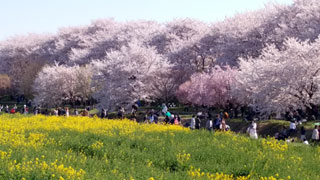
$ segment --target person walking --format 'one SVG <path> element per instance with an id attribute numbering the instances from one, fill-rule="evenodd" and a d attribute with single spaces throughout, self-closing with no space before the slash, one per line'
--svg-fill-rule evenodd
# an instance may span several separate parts
<path id="1" fill-rule="evenodd" d="M 229 119 L 229 115 L 228 112 L 224 112 L 223 117 L 223 119 L 228 120 Z"/>
<path id="2" fill-rule="evenodd" d="M 170 123 L 170 119 L 169 116 L 166 115 L 164 120 L 165 124 L 169 124 Z M 171 116 L 171 115 L 170 114 L 170 116 Z"/>
<path id="3" fill-rule="evenodd" d="M 118 118 L 123 119 L 124 117 L 124 115 L 125 111 L 123 107 L 119 107 L 118 112 Z"/>
<path id="4" fill-rule="evenodd" d="M 148 123 L 148 114 L 146 113 L 143 120 L 144 123 Z"/>
<path id="5" fill-rule="evenodd" d="M 196 120 L 195 119 L 195 115 L 193 115 L 191 119 L 190 125 L 190 129 L 193 130 L 195 129 Z"/>
<path id="6" fill-rule="evenodd" d="M 89 117 L 89 111 L 86 109 L 84 109 L 82 113 L 83 116 L 88 117 Z"/>
<path id="7" fill-rule="evenodd" d="M 102 119 L 106 117 L 106 112 L 104 108 L 102 108 L 101 111 L 100 119 L 101 117 Z"/>
<path id="8" fill-rule="evenodd" d="M 55 116 L 59 116 L 59 112 L 57 108 L 53 110 L 55 112 L 53 112 Z"/>
<path id="9" fill-rule="evenodd" d="M 69 115 L 69 108 L 67 106 L 65 109 L 65 116 L 68 117 L 69 117 L 70 113 Z"/>
<path id="10" fill-rule="evenodd" d="M 150 123 L 154 123 L 154 114 L 152 113 L 150 113 L 149 120 Z"/>
<path id="11" fill-rule="evenodd" d="M 28 109 L 26 105 L 24 105 L 23 110 L 23 112 L 22 113 L 26 115 L 27 113 L 28 115 Z"/>
<path id="12" fill-rule="evenodd" d="M 9 113 L 9 106 L 7 104 L 5 107 L 5 113 Z"/>
<path id="13" fill-rule="evenodd" d="M 162 111 L 160 112 L 162 112 L 164 116 L 166 116 L 168 109 L 166 105 L 165 104 L 164 102 L 162 105 Z"/>
<path id="14" fill-rule="evenodd" d="M 180 123 L 178 119 L 178 115 L 175 115 L 174 120 L 174 124 L 176 125 L 180 125 Z"/>
<path id="15" fill-rule="evenodd" d="M 36 115 L 40 114 L 40 106 L 38 105 L 34 107 L 33 112 L 34 110 L 34 115 Z"/>
<path id="16" fill-rule="evenodd" d="M 306 140 L 306 131 L 304 127 L 305 126 L 302 126 L 300 131 L 301 133 L 301 137 L 300 138 L 303 142 L 305 138 Z"/>
<path id="17" fill-rule="evenodd" d="M 179 114 L 177 114 L 177 119 L 179 123 L 180 125 L 181 123 L 181 118 Z"/>
<path id="18" fill-rule="evenodd" d="M 214 122 L 214 127 L 216 130 L 220 129 L 221 120 L 220 115 L 221 114 L 217 114 L 215 119 Z"/>
<path id="19" fill-rule="evenodd" d="M 157 124 L 158 124 L 159 119 L 158 118 L 158 113 L 155 113 L 154 116 L 154 123 Z"/>
<path id="20" fill-rule="evenodd" d="M 313 142 L 317 142 L 319 139 L 319 134 L 318 127 L 317 124 L 314 128 L 312 135 L 312 140 Z"/>
<path id="21" fill-rule="evenodd" d="M 15 114 L 16 112 L 16 111 L 13 107 L 10 111 L 11 114 Z"/>
<path id="22" fill-rule="evenodd" d="M 222 118 L 220 126 L 220 130 L 225 131 L 227 131 L 227 127 L 226 120 L 230 119 L 229 118 L 229 114 L 226 112 L 224 112 L 222 116 Z"/>
<path id="23" fill-rule="evenodd" d="M 222 118 L 220 126 L 220 130 L 225 131 L 226 131 L 226 123 L 225 118 Z"/>
<path id="24" fill-rule="evenodd" d="M 135 103 L 131 106 L 132 108 L 131 113 L 136 113 L 138 109 L 138 105 L 139 104 Z"/>
<path id="25" fill-rule="evenodd" d="M 170 120 L 170 124 L 174 124 L 175 116 L 174 114 L 171 114 Z"/>
<path id="26" fill-rule="evenodd" d="M 37 113 L 40 114 L 41 114 L 41 106 L 39 104 L 36 109 L 37 109 Z"/>
<path id="27" fill-rule="evenodd" d="M 255 120 L 253 120 L 249 127 L 247 131 L 248 132 L 250 137 L 253 139 L 258 139 L 257 128 L 257 122 L 256 124 Z"/>
<path id="28" fill-rule="evenodd" d="M 39 114 L 38 113 L 35 105 L 33 108 L 33 114 L 35 115 Z"/>
<path id="29" fill-rule="evenodd" d="M 77 108 L 74 110 L 74 115 L 77 116 L 79 115 L 79 112 Z"/>
<path id="30" fill-rule="evenodd" d="M 206 125 L 206 129 L 209 131 L 213 131 L 213 126 L 212 119 L 208 119 L 210 120 L 207 120 Z"/>
<path id="31" fill-rule="evenodd" d="M 136 115 L 138 110 L 138 105 L 139 104 L 135 103 L 130 107 L 132 107 L 131 112 L 131 117 L 132 119 L 136 119 Z"/>
<path id="32" fill-rule="evenodd" d="M 197 116 L 195 120 L 195 129 L 200 129 L 201 127 L 201 120 L 199 116 Z"/>
<path id="33" fill-rule="evenodd" d="M 296 122 L 293 120 L 291 120 L 290 123 L 289 131 L 289 135 L 287 136 L 293 137 L 291 136 L 295 135 L 296 129 Z"/>

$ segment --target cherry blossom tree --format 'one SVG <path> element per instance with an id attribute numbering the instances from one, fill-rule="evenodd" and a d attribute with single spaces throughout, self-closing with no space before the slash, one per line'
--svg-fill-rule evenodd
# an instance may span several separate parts
<path id="1" fill-rule="evenodd" d="M 11 81 L 11 86 L 14 93 L 33 97 L 32 85 L 42 67 L 46 65 L 53 66 L 55 61 L 64 66 L 86 66 L 94 62 L 103 61 L 116 52 L 122 52 L 124 48 L 128 48 L 131 42 L 138 41 L 140 48 L 153 49 L 157 55 L 167 60 L 171 67 L 169 72 L 156 81 L 160 85 L 154 86 L 155 96 L 167 99 L 172 98 L 179 85 L 190 79 L 194 73 L 207 72 L 216 65 L 229 65 L 235 67 L 239 67 L 239 58 L 244 57 L 258 58 L 263 52 L 265 47 L 269 44 L 273 44 L 277 50 L 284 50 L 287 37 L 303 41 L 308 40 L 314 43 L 320 33 L 320 5 L 317 0 L 295 0 L 293 4 L 287 5 L 270 4 L 259 10 L 241 13 L 228 17 L 221 21 L 209 24 L 191 19 L 180 19 L 165 23 L 160 23 L 152 21 L 138 21 L 118 22 L 112 19 L 97 20 L 88 25 L 75 27 L 69 27 L 60 29 L 57 34 L 49 35 L 43 35 L 33 34 L 11 38 L 0 43 L 0 74 L 7 74 Z"/>
<path id="2" fill-rule="evenodd" d="M 91 86 L 92 76 L 92 71 L 87 67 L 74 66 L 70 67 L 57 64 L 53 66 L 46 66 L 42 69 L 35 80 L 33 87 L 34 87 L 35 95 L 34 103 L 40 105 L 48 107 L 52 107 L 60 105 L 64 102 L 68 102 L 72 106 L 77 99 L 82 100 L 88 100 L 91 96 L 94 90 Z"/>
<path id="3" fill-rule="evenodd" d="M 232 96 L 231 89 L 235 79 L 234 75 L 236 71 L 228 66 L 222 68 L 219 66 L 215 66 L 210 73 L 197 73 L 191 76 L 191 79 L 182 84 L 177 92 L 177 96 L 179 100 L 183 103 L 188 103 L 200 106 L 214 107 L 223 108 L 227 107 L 235 98 Z"/>
<path id="4" fill-rule="evenodd" d="M 108 54 L 106 58 L 102 60 L 94 62 L 92 65 L 101 70 L 95 75 L 95 81 L 102 85 L 97 86 L 97 91 L 94 96 L 99 102 L 101 106 L 111 109 L 121 105 L 122 106 L 136 101 L 137 100 L 144 100 L 149 101 L 156 97 L 154 89 L 162 75 L 167 73 L 170 69 L 170 65 L 166 59 L 160 55 L 152 48 L 143 47 L 138 41 L 133 41 L 127 46 L 122 47 L 120 51 L 114 51 Z"/>
<path id="5" fill-rule="evenodd" d="M 320 80 L 320 40 L 318 39 L 313 43 L 306 41 L 300 42 L 298 39 L 290 38 L 285 41 L 283 49 L 279 50 L 275 45 L 270 45 L 266 47 L 260 57 L 256 58 L 240 59 L 240 71 L 238 72 L 237 81 L 239 84 L 238 88 L 240 88 L 250 96 L 252 106 L 257 107 L 264 114 L 269 114 L 277 112 L 282 112 L 300 109 L 311 109 L 313 105 L 318 105 L 320 102 L 320 90 L 319 86 Z"/>
<path id="6" fill-rule="evenodd" d="M 153 97 L 155 99 L 161 101 L 167 102 L 171 101 L 175 99 L 175 93 L 177 89 L 180 84 L 177 83 L 174 78 L 175 77 L 174 70 L 173 72 L 171 66 L 169 70 L 168 68 L 165 73 L 161 73 L 161 76 L 159 76 L 155 79 L 152 87 Z"/>
<path id="7" fill-rule="evenodd" d="M 11 84 L 13 92 L 19 94 L 23 94 L 30 97 L 32 96 L 32 90 L 31 86 L 34 79 L 37 74 L 41 69 L 43 65 L 47 63 L 47 62 L 43 56 L 43 50 L 41 45 L 53 36 L 47 35 L 41 35 L 31 34 L 28 36 L 20 36 L 14 37 L 0 43 L 0 73 L 5 74 L 9 76 L 11 80 Z"/>

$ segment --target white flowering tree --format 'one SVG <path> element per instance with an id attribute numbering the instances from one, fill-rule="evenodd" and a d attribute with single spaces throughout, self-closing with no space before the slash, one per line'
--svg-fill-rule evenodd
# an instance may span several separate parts
<path id="1" fill-rule="evenodd" d="M 318 38 L 314 43 L 310 43 L 307 41 L 301 42 L 293 38 L 291 38 L 285 41 L 283 49 L 279 50 L 274 45 L 270 45 L 264 49 L 262 54 L 259 58 L 240 59 L 240 70 L 238 73 L 237 80 L 239 84 L 238 88 L 242 88 L 243 92 L 250 96 L 252 106 L 257 107 L 262 113 L 269 114 L 277 112 L 283 112 L 291 110 L 304 109 L 311 109 L 313 105 L 318 105 L 320 102 L 320 41 Z"/>
<path id="2" fill-rule="evenodd" d="M 60 105 L 64 102 L 69 102 L 72 106 L 77 99 L 83 100 L 87 100 L 92 96 L 93 90 L 91 86 L 92 74 L 91 70 L 87 67 L 83 67 L 75 66 L 71 67 L 55 65 L 53 66 L 48 66 L 44 67 L 35 80 L 33 87 L 34 87 L 35 96 L 34 103 L 48 107 L 52 107 Z"/>
<path id="3" fill-rule="evenodd" d="M 170 66 L 167 60 L 160 55 L 152 48 L 146 48 L 142 46 L 136 41 L 129 43 L 128 47 L 122 47 L 120 51 L 116 51 L 109 53 L 107 57 L 103 60 L 94 62 L 93 65 L 97 67 L 100 71 L 95 77 L 95 81 L 100 85 L 96 85 L 97 91 L 94 97 L 99 101 L 101 106 L 111 109 L 121 105 L 126 105 L 137 100 L 144 100 L 149 101 L 156 97 L 155 86 L 158 86 L 158 82 L 161 77 L 170 70 Z"/>

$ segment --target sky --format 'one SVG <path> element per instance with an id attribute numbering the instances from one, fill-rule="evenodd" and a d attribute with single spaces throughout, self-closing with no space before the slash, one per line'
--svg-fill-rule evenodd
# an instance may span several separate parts
<path id="1" fill-rule="evenodd" d="M 26 35 L 29 33 L 55 33 L 59 28 L 73 26 L 85 25 L 90 24 L 92 20 L 109 18 L 113 18 L 118 21 L 141 20 L 153 20 L 161 22 L 166 22 L 178 18 L 192 18 L 208 22 L 215 22 L 231 16 L 237 13 L 264 8 L 265 3 L 274 2 L 282 4 L 292 4 L 294 0 L 0 0 L 0 41 L 16 35 Z"/>

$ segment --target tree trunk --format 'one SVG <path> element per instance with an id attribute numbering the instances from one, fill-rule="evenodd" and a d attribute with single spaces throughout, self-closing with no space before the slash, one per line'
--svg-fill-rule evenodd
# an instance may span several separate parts
<path id="1" fill-rule="evenodd" d="M 234 118 L 238 118 L 238 107 L 235 107 L 234 110 Z"/>
<path id="2" fill-rule="evenodd" d="M 311 105 L 311 107 L 308 107 L 306 108 L 307 120 L 316 120 L 316 116 L 314 110 L 314 109 L 316 106 L 315 105 Z"/>

